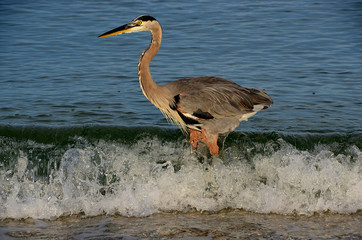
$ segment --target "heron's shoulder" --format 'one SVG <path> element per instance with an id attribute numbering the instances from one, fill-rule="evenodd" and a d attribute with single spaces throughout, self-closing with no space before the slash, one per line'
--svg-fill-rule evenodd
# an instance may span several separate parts
<path id="1" fill-rule="evenodd" d="M 227 79 L 221 77 L 215 76 L 201 76 L 199 77 L 195 77 L 183 78 L 176 81 L 176 82 L 180 81 L 181 82 L 191 82 L 196 83 L 211 84 L 226 83 L 230 83 L 234 84 L 233 82 Z"/>
<path id="2" fill-rule="evenodd" d="M 165 86 L 171 87 L 173 88 L 188 89 L 195 90 L 200 89 L 205 87 L 209 87 L 221 85 L 227 85 L 238 86 L 237 84 L 227 79 L 215 76 L 201 76 L 199 77 L 190 77 L 184 78 L 171 82 L 167 83 Z"/>

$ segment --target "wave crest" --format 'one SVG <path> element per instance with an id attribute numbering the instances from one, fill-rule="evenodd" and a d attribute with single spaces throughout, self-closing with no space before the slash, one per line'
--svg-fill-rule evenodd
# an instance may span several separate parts
<path id="1" fill-rule="evenodd" d="M 25 140 L 15 136 L 1 138 L 1 168 L 0 191 L 2 195 L 0 202 L 0 218 L 24 218 L 28 217 L 50 219 L 62 216 L 83 213 L 88 216 L 104 214 L 120 214 L 126 216 L 146 216 L 157 212 L 180 211 L 216 211 L 228 208 L 245 210 L 262 213 L 310 215 L 314 213 L 329 212 L 344 214 L 355 213 L 362 209 L 361 173 L 362 163 L 362 155 L 358 144 L 346 144 L 346 141 L 331 141 L 327 139 L 315 141 L 312 147 L 297 143 L 291 144 L 290 137 L 276 134 L 242 134 L 236 133 L 226 142 L 224 152 L 218 157 L 207 158 L 200 153 L 192 152 L 186 140 L 175 132 L 160 131 L 153 135 L 152 130 L 145 132 L 127 130 L 133 133 L 120 138 L 80 136 L 69 135 L 61 141 L 54 141 Z M 346 138 L 340 137 L 328 136 L 336 140 Z"/>

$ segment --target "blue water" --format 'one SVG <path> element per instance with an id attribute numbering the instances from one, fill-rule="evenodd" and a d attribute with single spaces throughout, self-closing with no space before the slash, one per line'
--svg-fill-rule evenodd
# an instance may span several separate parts
<path id="1" fill-rule="evenodd" d="M 216 75 L 230 79 L 244 86 L 266 89 L 276 102 L 271 109 L 255 116 L 250 122 L 242 124 L 238 131 L 248 130 L 301 132 L 310 131 L 360 131 L 362 124 L 361 101 L 362 81 L 362 21 L 361 4 L 357 1 L 327 1 L 323 2 L 303 1 L 280 2 L 276 1 L 231 1 L 220 3 L 197 2 L 189 3 L 174 3 L 134 1 L 121 3 L 117 1 L 97 2 L 72 1 L 71 3 L 59 1 L 44 1 L 26 2 L 2 1 L 1 10 L 0 119 L 0 125 L 38 125 L 65 126 L 91 124 L 126 126 L 168 126 L 162 115 L 142 94 L 137 81 L 137 68 L 138 56 L 148 45 L 150 38 L 147 32 L 104 39 L 97 39 L 97 35 L 127 22 L 140 14 L 151 14 L 160 21 L 164 30 L 162 47 L 151 66 L 153 77 L 159 84 L 189 76 Z"/>
<path id="2" fill-rule="evenodd" d="M 227 208 L 239 208 L 257 212 L 309 214 L 326 211 L 341 213 L 352 213 L 362 209 L 361 176 L 362 100 L 362 5 L 360 1 L 238 1 L 217 2 L 195 1 L 189 3 L 156 1 L 10 1 L 2 0 L 0 6 L 0 141 L 1 198 L 0 218 L 16 217 L 50 218 L 77 213 L 95 215 L 103 213 L 142 216 L 161 211 L 216 210 Z M 150 33 L 144 32 L 99 39 L 98 35 L 123 24 L 142 14 L 152 15 L 159 20 L 163 28 L 162 47 L 151 64 L 151 73 L 157 83 L 162 84 L 184 77 L 214 75 L 230 79 L 245 87 L 266 89 L 275 102 L 271 108 L 256 115 L 240 125 L 225 143 L 224 154 L 217 160 L 206 160 L 191 151 L 185 138 L 175 126 L 170 126 L 163 116 L 143 95 L 138 83 L 137 66 L 139 54 L 149 45 Z M 95 202 L 100 208 L 91 208 Z M 224 186 L 235 186 L 231 190 Z"/>

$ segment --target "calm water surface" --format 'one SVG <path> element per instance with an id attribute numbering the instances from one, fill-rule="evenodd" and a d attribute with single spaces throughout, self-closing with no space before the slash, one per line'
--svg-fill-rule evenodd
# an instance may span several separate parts
<path id="1" fill-rule="evenodd" d="M 200 1 L 189 3 L 169 3 L 161 1 L 103 2 L 85 1 L 40 1 L 26 2 L 2 1 L 0 8 L 1 14 L 0 63 L 0 125 L 30 125 L 67 126 L 93 124 L 123 126 L 168 126 L 161 113 L 147 101 L 140 90 L 137 77 L 138 56 L 147 46 L 150 40 L 150 34 L 146 32 L 103 39 L 96 39 L 99 34 L 125 23 L 141 14 L 151 14 L 160 21 L 164 31 L 161 49 L 151 65 L 152 76 L 159 84 L 189 76 L 216 75 L 230 79 L 245 87 L 265 88 L 275 101 L 272 108 L 257 115 L 239 127 L 238 131 L 280 131 L 295 132 L 316 131 L 337 132 L 362 130 L 361 98 L 362 82 L 362 30 L 361 26 L 362 16 L 360 1 L 292 1 L 288 2 L 272 1 L 229 1 L 225 3 L 211 3 Z"/>

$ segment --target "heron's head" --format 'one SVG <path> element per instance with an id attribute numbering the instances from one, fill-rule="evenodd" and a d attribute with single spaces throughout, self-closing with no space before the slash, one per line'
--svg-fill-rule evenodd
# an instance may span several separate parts
<path id="1" fill-rule="evenodd" d="M 98 38 L 108 37 L 111 36 L 126 33 L 138 32 L 143 31 L 150 31 L 152 26 L 154 23 L 158 23 L 156 19 L 151 16 L 147 15 L 143 15 L 138 17 L 126 24 L 111 30 L 98 36 Z"/>

